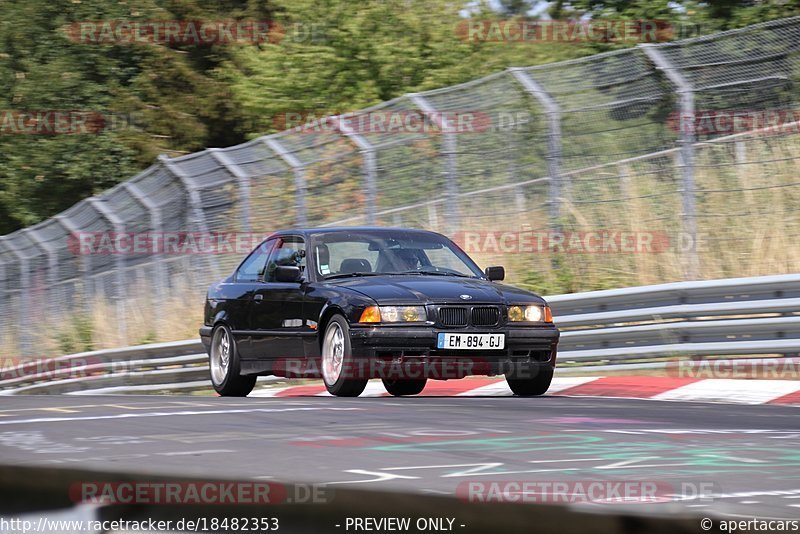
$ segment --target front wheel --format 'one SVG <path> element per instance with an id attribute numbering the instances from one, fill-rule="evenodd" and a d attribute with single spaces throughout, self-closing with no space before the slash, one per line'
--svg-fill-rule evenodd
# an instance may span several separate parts
<path id="1" fill-rule="evenodd" d="M 345 318 L 340 315 L 334 315 L 330 320 L 326 328 L 321 349 L 322 371 L 323 378 L 327 391 L 333 395 L 345 397 L 356 397 L 362 393 L 366 386 L 367 378 L 362 379 L 348 378 L 348 374 L 355 373 L 349 333 L 349 326 Z"/>
<path id="2" fill-rule="evenodd" d="M 397 380 L 383 379 L 384 386 L 388 393 L 394 396 L 416 395 L 422 392 L 428 380 L 424 378 L 422 379 Z"/>
<path id="3" fill-rule="evenodd" d="M 218 325 L 213 332 L 209 357 L 211 382 L 216 392 L 221 396 L 244 397 L 248 395 L 254 387 L 257 377 L 240 375 L 240 364 L 236 347 L 230 329 L 225 325 Z"/>
<path id="4" fill-rule="evenodd" d="M 542 395 L 549 389 L 553 376 L 553 367 L 539 367 L 534 376 L 529 376 L 521 377 L 518 375 L 506 374 L 506 380 L 511 391 L 518 396 L 535 396 Z"/>

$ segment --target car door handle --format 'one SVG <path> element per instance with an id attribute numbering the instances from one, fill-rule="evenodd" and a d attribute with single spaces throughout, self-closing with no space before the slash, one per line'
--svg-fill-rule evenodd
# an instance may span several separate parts
<path id="1" fill-rule="evenodd" d="M 256 294 L 254 297 L 254 301 L 259 301 L 259 302 L 263 300 L 263 295 L 261 294 Z"/>

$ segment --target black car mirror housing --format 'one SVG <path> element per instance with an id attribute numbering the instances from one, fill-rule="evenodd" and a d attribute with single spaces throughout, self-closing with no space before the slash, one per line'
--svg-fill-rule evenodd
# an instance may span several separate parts
<path id="1" fill-rule="evenodd" d="M 504 280 L 505 276 L 505 271 L 503 266 L 490 266 L 485 269 L 485 274 L 488 280 L 493 281 L 500 281 Z"/>
<path id="2" fill-rule="evenodd" d="M 302 274 L 301 269 L 297 266 L 277 266 L 274 274 L 276 282 L 299 282 L 301 278 Z"/>

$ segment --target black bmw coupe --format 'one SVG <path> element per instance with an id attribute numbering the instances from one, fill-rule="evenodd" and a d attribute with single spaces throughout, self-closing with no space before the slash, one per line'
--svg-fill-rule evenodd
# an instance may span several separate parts
<path id="1" fill-rule="evenodd" d="M 222 396 L 245 396 L 253 389 L 258 375 L 322 378 L 329 393 L 339 396 L 359 396 L 370 378 L 380 378 L 391 395 L 411 395 L 421 393 L 428 379 L 456 379 L 471 375 L 505 375 L 510 388 L 516 395 L 541 395 L 549 389 L 555 365 L 559 334 L 545 300 L 527 291 L 496 283 L 504 278 L 504 267 L 488 267 L 484 272 L 454 243 L 440 234 L 422 230 L 387 228 L 320 228 L 287 230 L 274 233 L 249 254 L 232 274 L 209 288 L 200 336 L 209 354 L 211 381 L 215 390 Z"/>

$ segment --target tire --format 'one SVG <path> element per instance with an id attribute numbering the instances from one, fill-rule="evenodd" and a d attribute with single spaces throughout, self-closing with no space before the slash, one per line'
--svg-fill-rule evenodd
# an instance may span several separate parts
<path id="1" fill-rule="evenodd" d="M 328 392 L 333 395 L 343 397 L 356 397 L 362 393 L 366 386 L 368 378 L 347 378 L 347 373 L 342 370 L 354 370 L 349 331 L 349 325 L 343 316 L 337 314 L 332 316 L 326 327 L 321 348 L 321 362 L 323 381 Z"/>
<path id="2" fill-rule="evenodd" d="M 427 382 L 427 378 L 421 379 L 393 380 L 387 379 L 383 379 L 383 383 L 388 393 L 394 396 L 416 395 L 422 392 Z"/>
<path id="3" fill-rule="evenodd" d="M 511 391 L 518 396 L 536 396 L 543 395 L 549 389 L 553 376 L 553 368 L 549 366 L 539 368 L 534 377 L 517 378 L 512 375 L 506 374 L 506 380 Z"/>
<path id="4" fill-rule="evenodd" d="M 209 357 L 210 379 L 215 390 L 220 396 L 231 397 L 245 397 L 251 392 L 255 385 L 257 376 L 240 376 L 240 363 L 235 343 L 230 330 L 226 325 L 218 325 L 212 333 Z"/>

